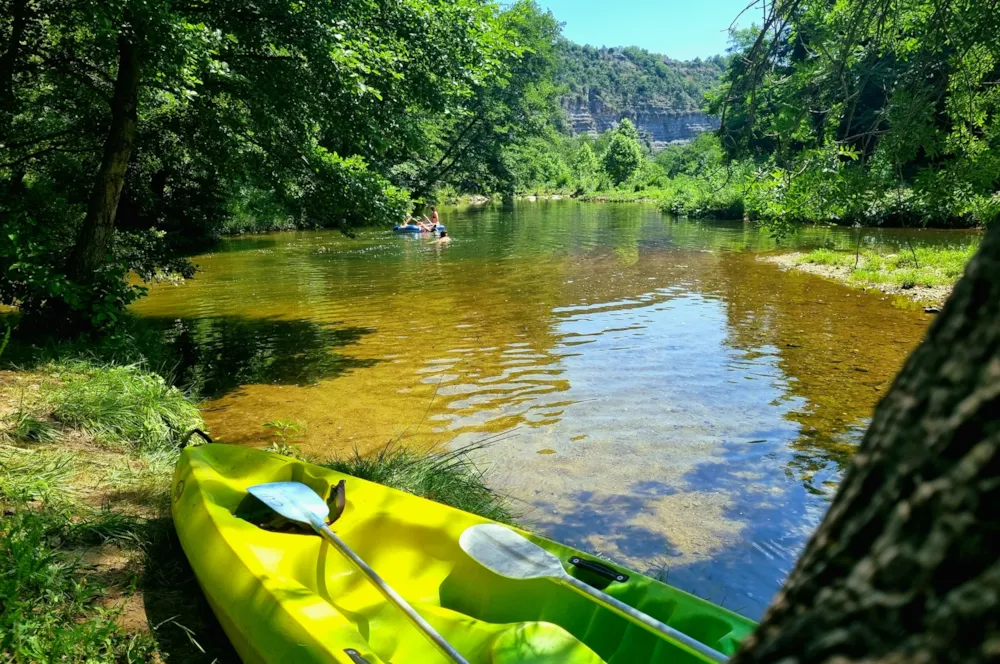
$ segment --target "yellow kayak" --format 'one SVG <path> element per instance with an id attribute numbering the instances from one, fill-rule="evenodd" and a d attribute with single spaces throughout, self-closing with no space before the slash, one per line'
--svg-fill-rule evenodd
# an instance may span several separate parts
<path id="1" fill-rule="evenodd" d="M 343 555 L 316 534 L 304 530 L 278 531 L 259 526 L 260 505 L 246 490 L 252 485 L 282 481 L 303 482 L 325 498 L 342 479 L 346 481 L 346 508 L 331 528 L 472 664 L 522 662 L 599 664 L 678 663 L 707 661 L 638 626 L 569 588 L 544 579 L 521 581 L 502 578 L 471 560 L 458 545 L 464 529 L 489 520 L 448 506 L 287 457 L 243 447 L 213 444 L 184 449 L 175 471 L 172 490 L 172 511 L 179 538 L 203 591 L 236 650 L 245 662 L 400 664 L 446 662 L 445 657 Z M 569 573 L 726 655 L 756 627 L 752 621 L 669 586 L 537 536 L 521 533 L 560 559 Z"/>

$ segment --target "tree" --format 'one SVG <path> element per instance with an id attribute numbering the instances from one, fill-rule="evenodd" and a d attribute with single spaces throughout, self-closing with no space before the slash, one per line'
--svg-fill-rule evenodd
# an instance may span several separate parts
<path id="1" fill-rule="evenodd" d="M 1000 290 L 1000 228 L 991 230 L 923 342 L 911 355 L 880 405 L 828 512 L 759 627 L 733 660 L 734 664 L 773 662 L 995 662 L 1000 641 L 1000 561 L 995 553 L 1000 531 L 996 508 L 1000 478 Z"/>
<path id="2" fill-rule="evenodd" d="M 589 142 L 586 142 L 573 154 L 571 167 L 580 189 L 584 191 L 588 191 L 594 187 L 594 179 L 600 165 L 591 147 Z"/>
<path id="3" fill-rule="evenodd" d="M 631 177 L 639 168 L 644 158 L 638 138 L 638 133 L 633 123 L 626 117 L 615 131 L 602 160 L 605 171 L 616 185 L 620 185 Z"/>
<path id="4" fill-rule="evenodd" d="M 497 38 L 503 46 L 496 49 L 496 60 L 491 63 L 491 75 L 483 77 L 473 88 L 470 100 L 453 114 L 453 119 L 438 129 L 429 158 L 423 157 L 415 178 L 409 184 L 415 198 L 424 198 L 439 182 L 446 181 L 459 185 L 464 190 L 490 194 L 512 195 L 517 185 L 517 175 L 512 167 L 518 157 L 509 153 L 512 148 L 523 148 L 530 139 L 543 135 L 557 116 L 556 89 L 551 80 L 556 63 L 556 48 L 560 26 L 551 13 L 541 9 L 534 0 L 519 0 L 496 16 L 500 29 Z"/>
<path id="5" fill-rule="evenodd" d="M 754 3 L 765 12 L 761 28 L 735 34 L 734 54 L 711 108 L 721 116 L 720 136 L 730 159 L 753 159 L 761 162 L 757 189 L 772 208 L 770 216 L 801 220 L 836 219 L 857 222 L 986 224 L 1000 217 L 1000 97 L 996 85 L 1000 48 L 995 37 L 1000 28 L 1000 14 L 995 3 L 964 0 L 846 0 L 832 4 L 824 0 L 764 0 Z"/>
<path id="6" fill-rule="evenodd" d="M 480 117 L 475 126 L 499 141 L 530 123 L 533 57 L 517 40 L 538 28 L 529 12 L 504 11 L 490 0 L 399 1 L 333 0 L 291 4 L 276 0 L 178 3 L 168 0 L 92 2 L 0 0 L 0 204 L 5 231 L 0 238 L 0 303 L 17 305 L 26 321 L 36 320 L 46 328 L 111 327 L 129 302 L 144 291 L 124 279 L 130 271 L 147 277 L 167 269 L 191 273 L 178 253 L 214 236 L 236 206 L 262 200 L 269 212 L 292 218 L 298 226 L 348 228 L 398 219 L 410 202 L 401 176 L 408 164 L 436 158 L 436 139 L 456 124 L 455 118 Z M 479 91 L 496 88 L 516 111 L 500 122 L 489 112 L 479 113 Z"/>
<path id="7" fill-rule="evenodd" d="M 641 145 L 639 133 L 634 123 L 629 118 L 623 118 L 617 128 L 617 133 L 623 136 L 627 139 Z"/>

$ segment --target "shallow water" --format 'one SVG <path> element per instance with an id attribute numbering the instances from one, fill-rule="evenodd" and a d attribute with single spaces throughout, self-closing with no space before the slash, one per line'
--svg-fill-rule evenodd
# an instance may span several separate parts
<path id="1" fill-rule="evenodd" d="M 222 442 L 263 445 L 273 437 L 264 422 L 292 420 L 305 430 L 293 443 L 314 454 L 370 450 L 394 440 L 411 446 L 462 445 L 493 437 L 479 455 L 497 489 L 511 493 L 527 524 L 559 540 L 620 561 L 757 619 L 817 523 L 874 406 L 931 319 L 920 307 L 895 298 L 858 291 L 809 275 L 787 272 L 755 258 L 776 245 L 768 236 L 741 223 L 671 222 L 648 206 L 545 202 L 446 212 L 443 219 L 455 239 L 449 247 L 432 246 L 427 239 L 366 230 L 351 240 L 333 232 L 282 233 L 225 240 L 216 252 L 196 257 L 202 272 L 184 286 L 159 285 L 134 308 L 162 328 L 182 378 L 210 398 L 204 412 L 214 436 Z M 785 244 L 800 247 L 851 247 L 855 236 L 846 229 L 805 229 Z M 914 242 L 964 241 L 965 236 L 946 232 L 910 233 Z M 889 244 L 903 242 L 903 231 L 868 236 Z"/>

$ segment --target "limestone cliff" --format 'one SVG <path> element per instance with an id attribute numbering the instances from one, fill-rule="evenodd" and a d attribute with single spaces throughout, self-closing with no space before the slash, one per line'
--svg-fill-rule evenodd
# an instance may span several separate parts
<path id="1" fill-rule="evenodd" d="M 644 140 L 648 142 L 654 153 L 672 144 L 686 143 L 702 132 L 718 129 L 719 119 L 698 111 L 686 110 L 674 110 L 663 106 L 642 105 L 624 110 L 609 108 L 597 95 L 590 95 L 587 100 L 569 98 L 564 100 L 562 105 L 567 117 L 567 128 L 575 135 L 588 133 L 595 136 L 617 126 L 621 119 L 627 117 L 633 121 Z"/>

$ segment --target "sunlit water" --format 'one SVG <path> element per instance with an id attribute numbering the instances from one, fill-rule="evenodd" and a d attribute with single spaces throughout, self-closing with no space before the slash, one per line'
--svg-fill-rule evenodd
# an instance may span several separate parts
<path id="1" fill-rule="evenodd" d="M 775 242 L 743 223 L 673 222 L 647 206 L 551 203 L 445 212 L 444 220 L 455 239 L 449 247 L 433 246 L 428 239 L 367 230 L 351 240 L 333 232 L 284 233 L 226 240 L 216 252 L 196 257 L 202 272 L 182 286 L 158 285 L 135 309 L 162 327 L 182 379 L 208 397 L 205 418 L 219 441 L 263 446 L 273 439 L 266 421 L 291 420 L 305 429 L 293 442 L 308 452 L 327 455 L 357 448 L 363 452 L 388 444 L 459 446 L 490 439 L 477 456 L 497 490 L 511 494 L 526 524 L 561 541 L 632 566 L 754 618 L 759 616 L 820 519 L 844 464 L 859 441 L 867 417 L 931 318 L 919 307 L 776 267 L 756 259 Z M 845 229 L 806 229 L 791 245 L 849 247 L 855 237 Z M 921 233 L 915 242 L 959 240 L 948 233 Z M 878 240 L 899 243 L 902 234 L 885 231 Z"/>

